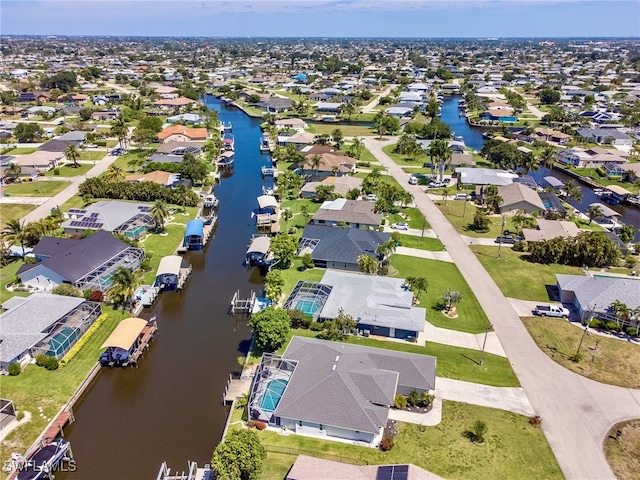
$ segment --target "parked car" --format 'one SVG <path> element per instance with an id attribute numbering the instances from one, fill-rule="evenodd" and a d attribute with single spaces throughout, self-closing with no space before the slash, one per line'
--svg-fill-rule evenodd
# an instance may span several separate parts
<path id="1" fill-rule="evenodd" d="M 364 196 L 364 199 L 368 201 L 377 201 L 377 195 L 373 194 L 368 194 Z"/>
<path id="2" fill-rule="evenodd" d="M 393 223 L 391 226 L 392 229 L 401 230 L 407 230 L 409 229 L 409 225 L 405 222 L 399 222 L 397 223 Z"/>
<path id="3" fill-rule="evenodd" d="M 555 305 L 537 305 L 533 311 L 533 315 L 564 318 L 568 318 L 570 313 L 568 309 L 566 308 Z"/>
<path id="4" fill-rule="evenodd" d="M 495 243 L 511 244 L 515 244 L 518 240 L 519 241 L 523 240 L 523 238 L 518 236 L 508 235 L 504 235 L 496 238 Z"/>
<path id="5" fill-rule="evenodd" d="M 436 188 L 442 188 L 447 186 L 447 184 L 443 182 L 434 181 L 426 187 L 431 189 Z"/>
<path id="6" fill-rule="evenodd" d="M 84 144 L 84 147 L 87 148 L 95 148 L 99 147 L 95 144 L 90 143 L 88 144 Z"/>
<path id="7" fill-rule="evenodd" d="M 454 196 L 454 200 L 469 200 L 471 199 L 470 195 L 462 193 L 459 193 Z"/>

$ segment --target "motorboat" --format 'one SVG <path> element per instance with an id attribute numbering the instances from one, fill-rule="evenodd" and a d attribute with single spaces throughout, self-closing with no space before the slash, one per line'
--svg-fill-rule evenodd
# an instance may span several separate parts
<path id="1" fill-rule="evenodd" d="M 23 464 L 19 469 L 15 480 L 37 480 L 53 478 L 53 474 L 59 467 L 62 462 L 71 460 L 71 453 L 70 444 L 61 439 L 56 440 L 43 446 L 32 456 L 27 460 L 22 460 Z"/>

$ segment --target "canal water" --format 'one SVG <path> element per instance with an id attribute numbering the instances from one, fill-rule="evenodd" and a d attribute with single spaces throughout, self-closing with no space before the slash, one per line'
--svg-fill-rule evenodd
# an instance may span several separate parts
<path id="1" fill-rule="evenodd" d="M 193 265 L 193 273 L 182 293 L 170 292 L 161 294 L 155 307 L 144 312 L 144 317 L 157 314 L 159 334 L 136 368 L 102 368 L 96 379 L 74 408 L 76 421 L 65 430 L 65 436 L 71 443 L 77 464 L 77 473 L 58 477 L 97 480 L 154 478 L 162 462 L 166 461 L 171 469 L 186 470 L 188 460 L 209 464 L 213 450 L 220 440 L 226 418 L 222 395 L 229 374 L 238 370 L 237 357 L 248 350 L 250 332 L 244 321 L 235 321 L 227 313 L 231 298 L 236 290 L 246 297 L 252 289 L 258 292 L 262 289 L 260 275 L 250 276 L 243 266 L 246 247 L 255 228 L 250 215 L 262 187 L 260 166 L 266 164 L 266 157 L 259 154 L 260 127 L 258 121 L 235 109 L 228 110 L 214 97 L 206 97 L 207 106 L 220 111 L 220 121 L 232 123 L 235 142 L 235 165 L 232 172 L 225 174 L 214 192 L 219 199 L 219 217 L 217 230 L 204 250 L 187 254 L 188 260 Z M 174 221 L 182 220 L 179 213 Z"/>
<path id="2" fill-rule="evenodd" d="M 460 98 L 459 96 L 445 96 L 440 119 L 450 127 L 453 134 L 462 136 L 466 145 L 474 150 L 480 151 L 484 143 L 484 139 L 482 135 L 483 131 L 479 128 L 470 126 L 467 121 L 466 117 L 459 115 L 459 110 L 458 106 Z"/>

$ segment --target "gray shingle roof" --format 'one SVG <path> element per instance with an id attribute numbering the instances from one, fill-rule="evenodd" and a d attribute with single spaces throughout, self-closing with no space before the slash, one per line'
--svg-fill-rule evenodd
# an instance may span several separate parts
<path id="1" fill-rule="evenodd" d="M 406 353 L 294 336 L 283 355 L 285 359 L 297 360 L 298 364 L 275 411 L 276 416 L 371 433 L 378 433 L 380 428 L 386 424 L 388 405 L 392 405 L 398 385 L 433 390 L 435 386 L 435 357 Z"/>
<path id="2" fill-rule="evenodd" d="M 358 256 L 362 254 L 374 255 L 378 246 L 389 241 L 390 237 L 388 233 L 374 231 L 361 229 L 335 227 L 315 225 L 306 225 L 301 239 L 316 239 L 320 241 L 312 253 L 313 260 L 319 260 L 341 262 L 352 264 L 356 264 Z"/>
<path id="3" fill-rule="evenodd" d="M 31 265 L 23 265 L 16 273 L 21 274 L 40 264 L 57 273 L 72 283 L 78 280 L 129 247 L 126 243 L 106 232 L 101 230 L 75 244 L 71 245 L 39 263 Z"/>
<path id="4" fill-rule="evenodd" d="M 62 296 L 45 293 L 36 293 L 20 302 L 5 302 L 2 306 L 10 309 L 0 315 L 0 362 L 9 362 L 27 350 L 47 336 L 46 330 L 70 311 L 85 302 L 84 298 Z"/>
<path id="5" fill-rule="evenodd" d="M 313 217 L 313 221 L 323 221 L 338 222 L 355 223 L 367 225 L 378 225 L 381 223 L 383 216 L 374 212 L 375 202 L 351 200 L 340 198 L 335 200 L 326 202 L 323 204 Z"/>
<path id="6" fill-rule="evenodd" d="M 582 309 L 586 311 L 591 307 L 596 307 L 596 311 L 605 312 L 612 303 L 618 300 L 625 304 L 632 309 L 640 307 L 640 280 L 635 280 L 623 278 L 607 277 L 592 277 L 562 274 L 556 274 L 558 286 L 562 291 L 573 291 Z"/>

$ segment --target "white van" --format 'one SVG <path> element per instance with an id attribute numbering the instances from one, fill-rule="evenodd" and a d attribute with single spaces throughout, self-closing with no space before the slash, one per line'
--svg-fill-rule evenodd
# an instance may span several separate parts
<path id="1" fill-rule="evenodd" d="M 417 185 L 418 183 L 418 178 L 413 175 L 410 175 L 408 183 L 411 185 Z"/>
<path id="2" fill-rule="evenodd" d="M 470 196 L 467 194 L 461 193 L 459 193 L 455 195 L 454 200 L 470 200 Z"/>

